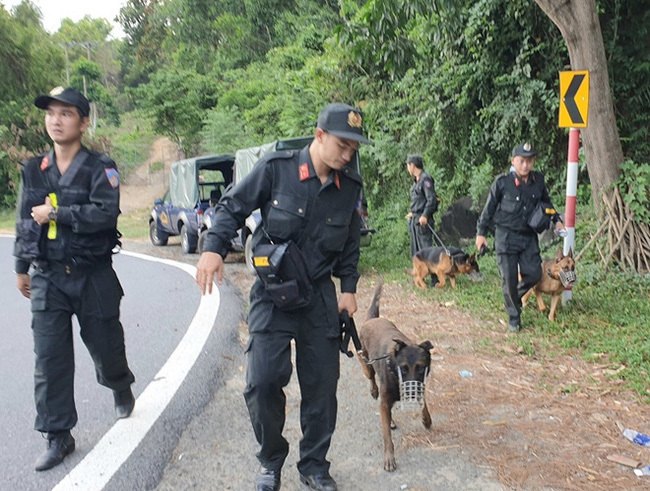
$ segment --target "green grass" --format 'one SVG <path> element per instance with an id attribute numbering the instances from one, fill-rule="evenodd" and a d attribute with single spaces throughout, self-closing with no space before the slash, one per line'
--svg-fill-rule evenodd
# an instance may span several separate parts
<path id="1" fill-rule="evenodd" d="M 147 238 L 149 234 L 149 217 L 150 208 L 134 210 L 132 213 L 125 214 L 121 214 L 118 219 L 118 228 L 122 235 L 123 239 L 128 239 L 135 240 Z"/>
<path id="2" fill-rule="evenodd" d="M 601 263 L 589 263 L 581 261 L 576 266 L 577 281 L 573 289 L 573 299 L 566 305 L 559 306 L 555 322 L 548 321 L 547 313 L 539 312 L 533 296 L 522 313 L 523 331 L 513 339 L 525 356 L 548 360 L 561 355 L 569 355 L 600 363 L 609 363 L 612 369 L 624 367 L 618 374 L 626 387 L 632 389 L 646 402 L 650 402 L 650 389 L 647 382 L 650 369 L 650 275 L 624 273 L 612 268 L 606 273 Z M 475 283 L 466 276 L 457 277 L 458 288 L 431 289 L 416 293 L 442 302 L 454 302 L 455 306 L 470 313 L 477 318 L 495 322 L 506 318 L 501 290 L 501 284 L 494 252 L 479 259 L 483 280 Z M 390 259 L 390 267 L 379 271 L 387 280 L 408 281 L 403 269 L 410 266 L 407 253 L 403 252 Z M 367 266 L 373 264 L 374 256 L 383 255 L 386 240 L 397 240 L 393 229 L 390 238 L 381 241 L 377 240 L 368 248 L 362 250 L 362 265 L 366 272 L 378 270 Z M 543 257 L 552 257 L 559 243 L 555 242 L 543 253 Z M 486 339 L 478 344 L 489 352 L 492 348 L 491 341 Z M 564 390 L 569 393 L 577 388 L 567 385 Z M 550 304 L 550 297 L 545 295 L 544 300 L 548 308 Z M 465 248 L 470 253 L 474 246 Z M 577 243 L 586 243 L 578 237 Z"/>
<path id="3" fill-rule="evenodd" d="M 14 233 L 15 229 L 15 210 L 0 210 L 0 231 L 3 231 L 5 233 Z"/>

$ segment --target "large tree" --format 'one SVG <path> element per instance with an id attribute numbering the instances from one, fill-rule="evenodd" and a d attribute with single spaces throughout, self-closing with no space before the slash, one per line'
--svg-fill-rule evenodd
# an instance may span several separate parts
<path id="1" fill-rule="evenodd" d="M 624 159 L 613 107 L 604 44 L 595 0 L 536 0 L 537 3 L 559 29 L 567 45 L 572 70 L 590 70 L 590 88 L 588 126 L 582 132 L 586 161 L 595 201 L 598 207 L 600 202 L 598 197 L 612 185 L 618 177 L 620 166 Z"/>

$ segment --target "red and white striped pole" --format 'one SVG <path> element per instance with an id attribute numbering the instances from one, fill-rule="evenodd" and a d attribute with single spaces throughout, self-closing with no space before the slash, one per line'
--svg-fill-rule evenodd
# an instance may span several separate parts
<path id="1" fill-rule="evenodd" d="M 580 129 L 571 127 L 569 134 L 568 157 L 566 194 L 565 215 L 565 225 L 567 232 L 564 242 L 564 246 L 563 251 L 565 255 L 571 250 L 575 251 L 575 232 L 577 189 L 578 163 L 579 155 Z M 572 287 L 570 286 L 565 289 L 562 299 L 564 302 L 572 299 Z"/>

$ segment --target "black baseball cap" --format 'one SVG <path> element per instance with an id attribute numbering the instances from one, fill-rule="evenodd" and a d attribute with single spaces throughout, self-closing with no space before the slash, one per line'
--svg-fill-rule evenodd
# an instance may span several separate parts
<path id="1" fill-rule="evenodd" d="M 369 140 L 364 136 L 362 131 L 363 121 L 363 112 L 346 104 L 338 103 L 331 103 L 324 108 L 320 113 L 318 118 L 317 127 L 338 137 L 353 140 L 362 143 L 374 145 L 374 143 Z"/>
<path id="2" fill-rule="evenodd" d="M 520 156 L 527 157 L 536 156 L 536 153 L 530 143 L 526 142 L 522 144 L 513 148 L 512 156 Z"/>
<path id="3" fill-rule="evenodd" d="M 410 163 L 414 165 L 417 168 L 422 169 L 423 167 L 423 161 L 421 156 L 417 155 L 409 155 L 407 158 L 406 163 Z"/>
<path id="4" fill-rule="evenodd" d="M 88 117 L 90 109 L 89 101 L 85 96 L 75 89 L 71 88 L 64 88 L 59 86 L 51 90 L 48 94 L 38 96 L 34 101 L 35 106 L 41 109 L 47 109 L 49 105 L 52 101 L 57 101 L 76 107 L 79 111 L 82 117 Z"/>

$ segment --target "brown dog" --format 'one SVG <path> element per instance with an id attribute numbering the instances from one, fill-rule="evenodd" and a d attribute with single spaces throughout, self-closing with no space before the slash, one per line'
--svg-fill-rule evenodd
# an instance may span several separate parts
<path id="1" fill-rule="evenodd" d="M 380 416 L 384 446 L 384 470 L 391 472 L 396 468 L 391 430 L 395 425 L 392 419 L 391 411 L 395 402 L 401 399 L 400 387 L 417 387 L 421 392 L 418 403 L 423 402 L 422 411 L 422 423 L 427 430 L 431 425 L 431 418 L 426 403 L 423 384 L 430 367 L 430 350 L 434 347 L 428 340 L 418 345 L 414 344 L 389 321 L 379 317 L 379 300 L 382 286 L 381 282 L 377 287 L 365 322 L 362 326 L 359 333 L 362 349 L 358 356 L 365 375 L 369 379 L 372 397 L 380 400 Z M 379 387 L 375 379 L 375 374 L 378 378 Z"/>
<path id="2" fill-rule="evenodd" d="M 455 276 L 461 274 L 470 274 L 473 280 L 481 276 L 476 258 L 476 254 L 469 255 L 457 248 L 430 247 L 418 251 L 412 258 L 413 270 L 405 269 L 405 272 L 414 278 L 415 285 L 422 289 L 426 289 L 426 285 L 424 279 L 430 274 L 435 274 L 439 281 L 436 285 L 437 288 L 443 288 L 446 284 L 446 277 L 449 277 L 452 288 L 455 288 L 456 284 Z"/>
<path id="3" fill-rule="evenodd" d="M 551 304 L 548 318 L 551 322 L 555 320 L 555 313 L 560 299 L 565 287 L 571 285 L 575 280 L 575 263 L 571 249 L 566 257 L 563 253 L 563 249 L 560 245 L 554 259 L 547 259 L 542 262 L 542 277 L 540 281 L 522 297 L 522 307 L 525 307 L 530 295 L 534 293 L 537 299 L 538 307 L 541 312 L 546 311 L 546 306 L 542 298 L 542 293 L 551 294 Z"/>

